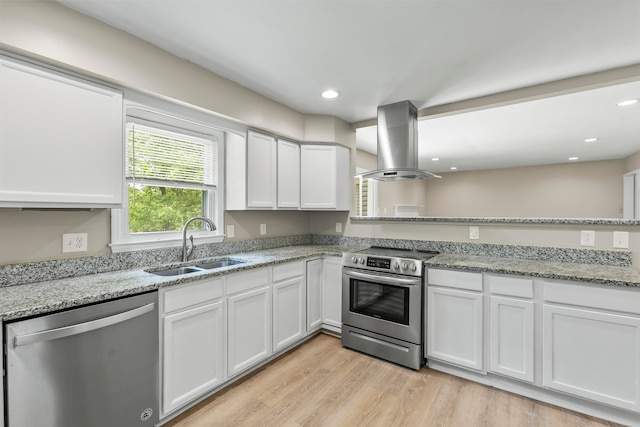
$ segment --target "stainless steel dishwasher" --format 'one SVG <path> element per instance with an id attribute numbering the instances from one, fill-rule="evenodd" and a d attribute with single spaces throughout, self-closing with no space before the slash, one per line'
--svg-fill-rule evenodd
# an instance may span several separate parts
<path id="1" fill-rule="evenodd" d="M 6 419 L 8 427 L 44 426 L 67 427 L 152 426 L 158 423 L 159 387 L 159 358 L 157 292 L 153 292 L 6 324 Z"/>

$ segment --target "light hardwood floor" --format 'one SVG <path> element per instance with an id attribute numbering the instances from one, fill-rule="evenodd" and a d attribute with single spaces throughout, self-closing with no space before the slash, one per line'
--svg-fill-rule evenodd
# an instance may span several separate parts
<path id="1" fill-rule="evenodd" d="M 321 334 L 262 368 L 249 378 L 218 393 L 166 424 L 165 427 L 256 426 L 350 426 L 453 426 L 457 427 L 570 426 L 590 427 L 619 425 L 563 409 L 452 376 L 423 367 L 420 371 L 413 371 L 343 348 L 339 339 L 325 334 Z"/>

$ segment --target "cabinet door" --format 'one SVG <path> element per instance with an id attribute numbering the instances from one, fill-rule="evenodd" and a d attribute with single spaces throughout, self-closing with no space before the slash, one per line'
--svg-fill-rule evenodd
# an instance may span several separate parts
<path id="1" fill-rule="evenodd" d="M 210 390 L 225 380 L 224 361 L 224 326 L 223 301 L 218 301 L 210 304 L 181 312 L 163 318 L 163 414 L 166 414 Z"/>
<path id="2" fill-rule="evenodd" d="M 339 329 L 342 327 L 341 319 L 342 309 L 342 262 L 340 258 L 333 259 L 329 258 L 325 258 L 323 268 L 322 310 L 323 314 L 323 324 Z"/>
<path id="3" fill-rule="evenodd" d="M 307 270 L 306 274 L 307 278 L 307 331 L 311 331 L 320 327 L 322 323 L 322 294 L 323 272 L 323 259 L 315 259 L 307 262 Z"/>
<path id="4" fill-rule="evenodd" d="M 549 388 L 627 409 L 640 410 L 640 318 L 592 310 L 566 307 L 549 304 L 544 304 L 543 309 L 543 385 Z"/>
<path id="5" fill-rule="evenodd" d="M 265 359 L 271 354 L 272 340 L 272 331 L 271 300 L 270 285 L 254 290 L 228 297 L 228 376 L 233 376 Z"/>
<path id="6" fill-rule="evenodd" d="M 435 287 L 429 286 L 428 290 L 427 303 L 428 307 L 427 312 L 427 356 L 435 359 L 478 370 L 483 370 L 483 298 L 482 293 Z"/>
<path id="7" fill-rule="evenodd" d="M 497 373 L 521 380 L 534 382 L 534 305 L 532 301 L 495 296 L 491 296 L 490 314 L 490 370 Z"/>
<path id="8" fill-rule="evenodd" d="M 247 207 L 252 208 L 264 208 L 272 209 L 276 207 L 276 175 L 277 171 L 276 144 L 275 138 L 249 131 L 247 141 Z"/>
<path id="9" fill-rule="evenodd" d="M 300 276 L 273 285 L 273 348 L 274 352 L 286 347 L 303 337 L 305 333 L 306 307 L 305 288 L 304 277 Z"/>
<path id="10" fill-rule="evenodd" d="M 123 166 L 123 119 L 122 94 L 109 88 L 34 66 L 0 59 L 0 207 L 117 207 L 121 206 L 124 183 Z"/>
<path id="11" fill-rule="evenodd" d="M 328 145 L 301 145 L 301 208 L 314 209 L 335 209 L 337 197 L 336 168 L 336 147 Z"/>
<path id="12" fill-rule="evenodd" d="M 286 141 L 282 140 L 278 140 L 277 161 L 277 190 L 278 208 L 290 208 L 297 209 L 300 205 L 300 146 L 296 143 Z"/>

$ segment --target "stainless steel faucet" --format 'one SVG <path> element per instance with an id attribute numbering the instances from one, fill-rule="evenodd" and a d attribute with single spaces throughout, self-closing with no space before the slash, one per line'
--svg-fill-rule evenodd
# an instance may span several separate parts
<path id="1" fill-rule="evenodd" d="M 215 231 L 216 227 L 214 223 L 209 219 L 205 217 L 200 216 L 196 216 L 191 218 L 187 220 L 183 228 L 182 256 L 182 262 L 186 262 L 194 250 L 193 235 L 191 235 L 189 239 L 191 243 L 190 249 L 187 249 L 187 240 L 186 236 L 187 232 L 187 228 L 190 223 L 196 220 L 200 220 L 206 223 L 211 231 Z"/>

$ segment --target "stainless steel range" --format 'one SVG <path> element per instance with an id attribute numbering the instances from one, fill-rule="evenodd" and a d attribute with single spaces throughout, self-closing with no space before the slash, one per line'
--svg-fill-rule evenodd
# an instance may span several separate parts
<path id="1" fill-rule="evenodd" d="M 375 247 L 359 251 L 343 254 L 342 295 L 342 346 L 359 351 L 417 370 L 423 365 L 423 291 L 424 261 L 439 253 L 432 251 L 421 251 Z"/>

